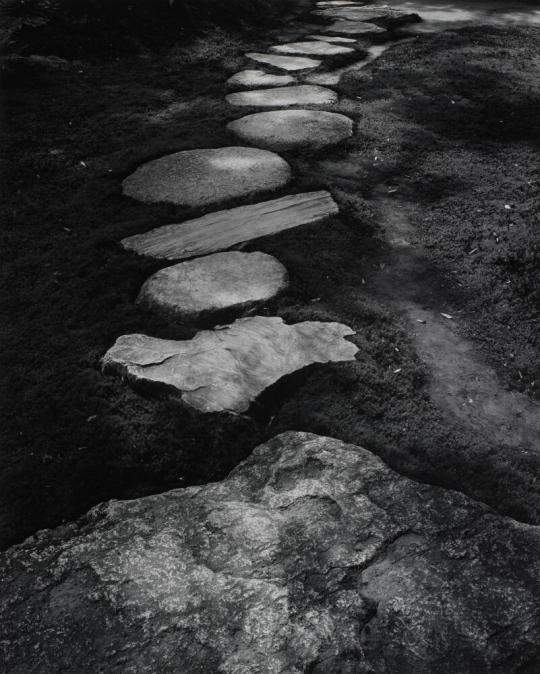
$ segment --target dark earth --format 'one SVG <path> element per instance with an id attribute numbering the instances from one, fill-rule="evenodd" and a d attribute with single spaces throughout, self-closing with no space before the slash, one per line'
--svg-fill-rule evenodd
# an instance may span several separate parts
<path id="1" fill-rule="evenodd" d="M 484 419 L 467 422 L 433 393 L 431 368 L 421 355 L 403 306 L 405 300 L 430 313 L 451 315 L 453 334 L 472 345 L 475 362 L 494 371 L 499 389 L 538 401 L 539 360 L 537 319 L 539 306 L 538 159 L 540 140 L 540 27 L 485 25 L 459 27 L 440 34 L 423 34 L 395 45 L 368 67 L 348 74 L 339 82 L 340 103 L 332 109 L 356 120 L 355 136 L 342 147 L 313 153 L 284 153 L 296 176 L 290 192 L 329 188 L 343 213 L 324 224 L 284 233 L 242 247 L 275 255 L 291 273 L 290 290 L 258 313 L 283 317 L 285 321 L 332 320 L 352 326 L 360 352 L 355 363 L 310 367 L 267 390 L 245 416 L 201 415 L 170 400 L 142 396 L 100 371 L 100 358 L 120 334 L 138 332 L 169 339 L 191 338 L 195 329 L 145 312 L 133 303 L 143 282 L 164 264 L 125 253 L 117 241 L 160 225 L 202 215 L 205 211 L 139 203 L 121 196 L 121 181 L 141 163 L 178 150 L 234 144 L 224 125 L 251 110 L 236 111 L 224 102 L 224 80 L 244 66 L 243 52 L 264 50 L 274 39 L 267 33 L 217 28 L 173 45 L 151 45 L 112 54 L 61 53 L 70 60 L 63 66 L 13 66 L 4 70 L 2 190 L 2 416 L 0 450 L 0 541 L 7 547 L 39 529 L 75 519 L 97 503 L 110 498 L 129 498 L 222 479 L 260 443 L 287 429 L 318 433 L 366 447 L 403 475 L 465 493 L 522 522 L 539 523 L 539 446 L 517 446 L 503 434 L 491 437 Z M 422 259 L 409 266 L 411 287 L 391 270 L 395 256 L 387 237 L 389 212 L 395 207 L 406 209 Z"/>

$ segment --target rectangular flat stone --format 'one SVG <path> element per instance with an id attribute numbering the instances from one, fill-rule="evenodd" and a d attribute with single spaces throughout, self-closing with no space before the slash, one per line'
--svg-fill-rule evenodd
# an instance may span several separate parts
<path id="1" fill-rule="evenodd" d="M 216 212 L 183 223 L 167 225 L 152 230 L 146 233 L 125 238 L 121 242 L 122 246 L 139 254 L 160 259 L 178 260 L 200 256 L 229 248 L 239 243 L 300 226 L 317 222 L 331 215 L 336 215 L 340 209 L 326 190 L 287 196 L 273 200 Z"/>

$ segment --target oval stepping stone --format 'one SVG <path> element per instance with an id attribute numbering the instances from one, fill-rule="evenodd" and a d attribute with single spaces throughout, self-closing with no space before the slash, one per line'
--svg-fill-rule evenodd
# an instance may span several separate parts
<path id="1" fill-rule="evenodd" d="M 188 206 L 201 206 L 215 203 L 233 198 L 272 190 L 284 186 L 290 180 L 291 172 L 289 165 L 281 157 L 268 151 L 242 147 L 226 147 L 214 149 L 202 149 L 175 153 L 147 163 L 140 167 L 122 183 L 125 195 L 144 202 L 158 202 L 163 201 Z"/>
<path id="2" fill-rule="evenodd" d="M 268 387 L 284 376 L 314 363 L 321 363 L 353 360 L 359 348 L 343 338 L 355 334 L 348 326 L 338 323 L 305 322 L 287 326 L 281 318 L 256 316 L 239 319 L 230 325 L 210 331 L 200 331 L 192 340 L 178 341 L 160 339 L 140 334 L 121 336 L 103 358 L 103 369 L 120 375 L 133 385 L 164 385 L 176 390 L 183 402 L 203 412 L 245 412 L 253 401 Z"/>
<path id="3" fill-rule="evenodd" d="M 326 1 L 316 2 L 316 7 L 332 7 L 349 6 L 357 4 L 348 0 L 330 0 Z"/>
<path id="4" fill-rule="evenodd" d="M 276 258 L 261 252 L 247 253 L 235 251 L 215 254 L 182 263 L 160 270 L 149 278 L 142 287 L 136 302 L 149 309 L 184 320 L 196 320 L 210 313 L 230 309 L 241 309 L 269 300 L 284 290 L 288 284 L 288 275 L 286 269 Z"/>
<path id="5" fill-rule="evenodd" d="M 274 54 L 254 53 L 249 53 L 245 55 L 252 60 L 272 66 L 283 70 L 295 72 L 309 70 L 318 67 L 322 61 L 303 57 L 286 56 Z"/>
<path id="6" fill-rule="evenodd" d="M 327 42 L 341 43 L 348 44 L 352 43 L 353 44 L 357 42 L 354 38 L 350 38 L 337 36 L 323 35 L 307 35 L 305 39 Z"/>
<path id="7" fill-rule="evenodd" d="M 227 84 L 232 87 L 258 88 L 259 87 L 277 87 L 290 85 L 295 83 L 296 79 L 289 75 L 280 75 L 270 74 L 260 70 L 244 70 L 227 79 Z"/>
<path id="8" fill-rule="evenodd" d="M 254 114 L 243 117 L 228 124 L 227 128 L 237 135 L 240 139 L 263 147 L 282 150 L 300 147 L 320 148 L 328 145 L 337 143 L 351 136 L 353 131 L 353 124 L 351 119 L 343 115 L 334 113 L 315 110 L 279 110 Z"/>
<path id="9" fill-rule="evenodd" d="M 227 102 L 233 105 L 238 106 L 277 107 L 283 106 L 306 105 L 326 105 L 336 103 L 338 99 L 337 93 L 329 89 L 323 87 L 311 85 L 299 85 L 284 88 L 255 90 L 230 94 L 226 97 Z"/>
<path id="10" fill-rule="evenodd" d="M 288 43 L 271 47 L 270 51 L 281 54 L 316 56 L 336 56 L 354 53 L 355 50 L 349 47 L 342 46 L 319 41 L 308 41 L 304 42 Z"/>
<path id="11" fill-rule="evenodd" d="M 325 30 L 332 33 L 350 35 L 363 35 L 387 33 L 386 29 L 380 27 L 372 23 L 357 21 L 342 20 L 334 22 L 331 26 L 325 26 Z"/>
<path id="12" fill-rule="evenodd" d="M 304 225 L 313 224 L 338 213 L 339 208 L 327 191 L 319 191 L 288 196 L 278 199 L 216 212 L 182 223 L 162 226 L 143 234 L 127 237 L 120 242 L 122 246 L 139 254 L 161 259 L 179 260 L 203 255 L 228 248 L 239 243 Z"/>

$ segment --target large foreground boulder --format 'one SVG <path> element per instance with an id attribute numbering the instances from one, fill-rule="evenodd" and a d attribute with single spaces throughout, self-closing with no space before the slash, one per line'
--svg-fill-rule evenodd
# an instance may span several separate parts
<path id="1" fill-rule="evenodd" d="M 95 508 L 81 522 L 42 532 L 4 554 L 0 566 L 0 635 L 4 674 L 106 673 L 161 674 L 299 674 L 303 672 L 334 674 L 511 674 L 540 672 L 539 578 L 540 530 L 502 517 L 458 493 L 414 482 L 397 474 L 367 450 L 327 438 L 303 433 L 285 433 L 264 444 L 222 482 L 174 491 L 131 501 L 113 501 Z"/>

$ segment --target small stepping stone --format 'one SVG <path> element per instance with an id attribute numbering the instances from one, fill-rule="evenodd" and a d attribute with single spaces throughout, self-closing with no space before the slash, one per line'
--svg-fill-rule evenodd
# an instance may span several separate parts
<path id="1" fill-rule="evenodd" d="M 103 370 L 118 374 L 132 385 L 165 386 L 179 394 L 184 403 L 204 413 L 217 412 L 242 413 L 267 388 L 283 377 L 311 364 L 354 360 L 358 348 L 344 338 L 355 333 L 347 326 L 339 323 L 305 322 L 287 326 L 280 317 L 255 316 L 240 319 L 229 325 L 209 331 L 200 331 L 192 340 L 178 341 L 160 339 L 140 334 L 121 336 L 103 358 Z"/>
<path id="2" fill-rule="evenodd" d="M 307 35 L 306 39 L 326 42 L 341 43 L 348 44 L 352 43 L 353 44 L 357 42 L 354 38 L 350 38 L 337 36 L 323 35 Z"/>
<path id="3" fill-rule="evenodd" d="M 277 155 L 268 151 L 242 147 L 226 147 L 214 149 L 203 149 L 179 152 L 144 164 L 123 181 L 123 194 L 144 202 L 171 202 L 175 204 L 194 207 L 217 203 L 229 199 L 277 189 L 287 184 L 291 176 L 291 171 L 287 162 Z"/>
<path id="4" fill-rule="evenodd" d="M 280 54 L 301 55 L 326 57 L 329 56 L 339 56 L 354 53 L 355 50 L 349 47 L 342 46 L 319 41 L 307 41 L 303 42 L 290 43 L 274 46 L 270 48 L 271 51 Z"/>
<path id="5" fill-rule="evenodd" d="M 288 287 L 288 275 L 286 269 L 276 258 L 261 252 L 248 253 L 233 251 L 215 254 L 185 262 L 160 270 L 149 278 L 142 287 L 137 300 L 138 304 L 148 309 L 182 320 L 196 321 L 208 315 L 219 311 L 244 309 L 269 300 Z"/>
<path id="6" fill-rule="evenodd" d="M 337 93 L 324 87 L 308 85 L 300 85 L 283 88 L 255 90 L 230 94 L 225 98 L 230 105 L 241 106 L 274 107 L 302 105 L 328 105 L 336 103 L 338 99 Z"/>
<path id="7" fill-rule="evenodd" d="M 211 213 L 199 218 L 182 223 L 162 226 L 143 234 L 127 237 L 120 242 L 123 247 L 139 254 L 160 259 L 179 260 L 204 255 L 229 248 L 236 244 L 304 225 L 313 224 L 338 213 L 339 208 L 327 191 L 319 191 L 288 196 L 256 204 Z"/>
<path id="8" fill-rule="evenodd" d="M 227 84 L 232 87 L 258 88 L 261 87 L 277 87 L 290 85 L 296 83 L 296 79 L 289 75 L 280 75 L 270 74 L 260 70 L 244 70 L 227 79 Z"/>
<path id="9" fill-rule="evenodd" d="M 350 6 L 358 4 L 349 0 L 329 0 L 327 1 L 323 1 L 315 3 L 317 7 L 329 7 Z"/>
<path id="10" fill-rule="evenodd" d="M 252 60 L 262 63 L 284 70 L 293 72 L 310 70 L 320 66 L 321 62 L 322 61 L 303 57 L 283 56 L 284 55 L 257 53 L 249 53 L 245 55 Z"/>
<path id="11" fill-rule="evenodd" d="M 331 26 L 325 26 L 325 30 L 332 33 L 358 36 L 362 35 L 387 33 L 386 29 L 380 27 L 372 23 L 357 21 L 342 20 L 334 22 Z"/>
<path id="12" fill-rule="evenodd" d="M 237 135 L 241 140 L 267 148 L 279 150 L 285 150 L 300 147 L 310 147 L 316 149 L 339 142 L 351 136 L 353 132 L 353 124 L 351 119 L 343 115 L 334 113 L 315 110 L 280 110 L 254 114 L 243 117 L 228 124 L 227 128 Z"/>

